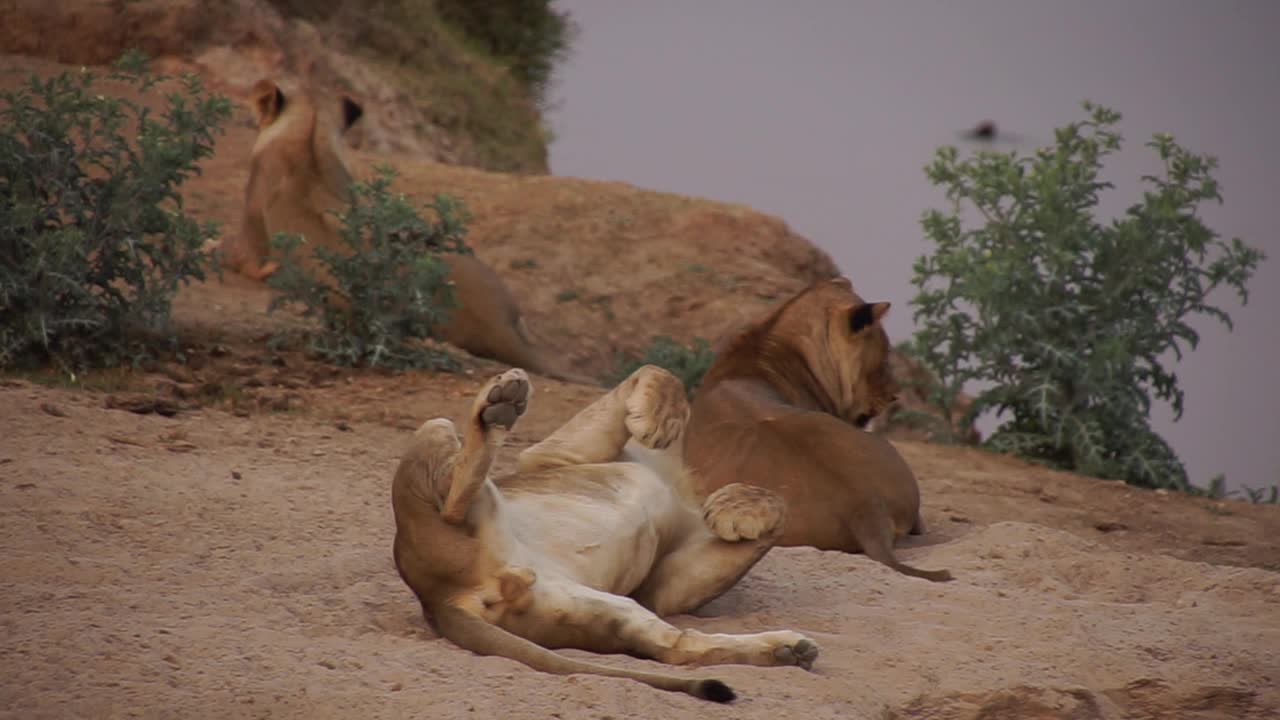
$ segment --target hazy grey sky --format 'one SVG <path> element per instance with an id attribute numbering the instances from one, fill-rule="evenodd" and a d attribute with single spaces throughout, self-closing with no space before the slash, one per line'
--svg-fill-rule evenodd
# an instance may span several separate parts
<path id="1" fill-rule="evenodd" d="M 864 297 L 893 302 L 887 328 L 895 341 L 911 334 L 911 262 L 928 249 L 917 221 L 925 207 L 942 207 L 942 196 L 921 172 L 937 145 L 957 142 L 957 132 L 987 117 L 1032 141 L 1049 142 L 1053 127 L 1084 117 L 1078 102 L 1086 98 L 1122 111 L 1126 149 L 1108 165 L 1108 177 L 1120 186 L 1103 208 L 1115 212 L 1137 199 L 1137 177 L 1156 168 L 1143 144 L 1155 132 L 1171 132 L 1184 146 L 1218 156 L 1225 204 L 1202 212 L 1210 226 L 1226 237 L 1238 236 L 1270 255 L 1254 278 L 1249 306 L 1240 309 L 1229 294 L 1217 298 L 1237 322 L 1234 334 L 1202 321 L 1202 345 L 1177 367 L 1187 397 L 1184 418 L 1175 425 L 1166 410 L 1156 411 L 1156 428 L 1175 446 L 1197 483 L 1224 471 L 1231 486 L 1280 483 L 1280 280 L 1280 2 L 1211 0 L 990 0 L 972 1 L 559 0 L 581 26 L 573 55 L 561 71 L 551 123 L 558 137 L 550 152 L 554 174 L 628 181 L 640 186 L 747 204 L 780 217 L 831 254 Z"/>

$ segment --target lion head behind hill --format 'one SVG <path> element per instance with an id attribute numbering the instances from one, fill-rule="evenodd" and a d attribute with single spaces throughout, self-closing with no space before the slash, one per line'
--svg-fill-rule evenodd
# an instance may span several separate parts
<path id="1" fill-rule="evenodd" d="M 260 80 L 253 90 L 253 109 L 260 129 L 251 154 L 251 172 L 245 195 L 241 234 L 224 239 L 221 249 L 224 266 L 253 279 L 263 280 L 279 269 L 279 262 L 271 258 L 270 238 L 280 232 L 302 234 L 311 245 L 346 251 L 327 217 L 327 211 L 350 200 L 351 175 L 343 156 L 342 135 L 364 115 L 363 107 L 346 96 L 330 103 L 314 92 L 285 91 L 272 80 Z M 528 334 L 516 300 L 494 270 L 472 255 L 450 254 L 440 259 L 450 267 L 448 279 L 453 285 L 456 306 L 439 332 L 443 339 L 474 354 L 488 357 L 556 378 L 593 384 L 592 380 L 563 367 L 560 362 L 535 346 Z M 324 277 L 322 269 L 312 264 L 312 271 Z M 300 259 L 310 263 L 309 254 Z"/>
<path id="2" fill-rule="evenodd" d="M 738 333 L 724 345 L 696 392 L 686 439 L 687 460 L 697 473 L 700 493 L 708 493 L 735 481 L 772 489 L 786 500 L 791 519 L 779 544 L 859 551 L 903 573 L 935 580 L 950 579 L 946 571 L 923 571 L 898 562 L 892 552 L 894 537 L 923 531 L 917 480 L 889 441 L 860 429 L 893 402 L 899 390 L 889 370 L 890 343 L 880 322 L 889 308 L 888 302 L 866 303 L 856 294 L 847 279 L 819 281 Z"/>

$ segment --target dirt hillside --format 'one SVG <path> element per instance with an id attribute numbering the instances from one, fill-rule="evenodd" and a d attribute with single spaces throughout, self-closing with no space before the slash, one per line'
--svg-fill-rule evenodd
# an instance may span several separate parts
<path id="1" fill-rule="evenodd" d="M 735 589 L 678 625 L 728 633 L 787 628 L 809 633 L 824 649 L 813 671 L 726 666 L 690 671 L 722 677 L 739 691 L 740 701 L 725 708 L 614 679 L 542 676 L 508 660 L 477 657 L 433 636 L 391 564 L 390 479 L 400 445 L 425 417 L 458 415 L 494 364 L 475 359 L 458 375 L 342 371 L 266 347 L 265 338 L 289 316 L 266 317 L 264 288 L 230 276 L 186 289 L 176 307 L 188 361 L 147 372 L 90 374 L 70 387 L 53 373 L 0 380 L 0 676 L 0 717 L 367 718 L 776 718 L 1266 718 L 1280 716 L 1280 509 L 1173 496 L 1046 470 L 982 452 L 902 441 L 897 445 L 920 478 L 928 533 L 900 556 L 921 567 L 951 569 L 957 580 L 939 585 L 898 575 L 862 556 L 801 549 L 775 549 Z M 584 180 L 516 177 L 426 162 L 397 162 L 405 187 L 423 195 L 446 190 L 464 197 L 475 217 L 470 240 L 519 296 L 535 332 L 586 372 L 607 372 L 619 351 L 643 347 L 653 334 L 713 338 L 804 284 L 836 272 L 829 259 L 780 221 L 741 207 Z M 253 133 L 241 116 L 186 196 L 193 210 L 234 230 Z M 566 419 L 601 389 L 537 379 L 537 394 L 501 462 Z M 10 55 L 0 58 L 0 83 L 62 66 Z M 610 664 L 657 667 L 646 661 L 608 656 Z M 362 149 L 361 167 L 389 157 Z"/>

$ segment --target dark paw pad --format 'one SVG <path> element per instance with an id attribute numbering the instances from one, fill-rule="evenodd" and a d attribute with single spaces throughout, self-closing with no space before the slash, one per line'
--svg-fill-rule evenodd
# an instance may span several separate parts
<path id="1" fill-rule="evenodd" d="M 783 665 L 795 665 L 807 670 L 811 669 L 819 653 L 819 647 L 809 639 L 802 639 L 794 644 L 780 647 L 774 651 L 775 658 Z"/>
<path id="2" fill-rule="evenodd" d="M 529 393 L 529 383 L 523 373 L 513 370 L 497 378 L 485 397 L 486 406 L 480 412 L 481 421 L 487 426 L 496 426 L 509 430 L 527 409 Z"/>

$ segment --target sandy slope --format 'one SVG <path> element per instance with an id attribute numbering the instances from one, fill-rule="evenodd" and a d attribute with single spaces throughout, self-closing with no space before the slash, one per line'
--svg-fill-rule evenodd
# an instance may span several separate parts
<path id="1" fill-rule="evenodd" d="M 432 636 L 390 562 L 389 480 L 404 430 L 357 423 L 345 432 L 320 419 L 292 413 L 239 418 L 217 410 L 186 411 L 170 419 L 102 408 L 102 396 L 11 382 L 0 390 L 0 586 L 4 599 L 0 713 L 7 717 L 430 717 L 437 718 L 772 717 L 1267 717 L 1280 711 L 1280 574 L 1259 568 L 1219 566 L 1120 549 L 1043 525 L 1014 521 L 966 523 L 945 542 L 902 552 L 915 565 L 950 568 L 959 579 L 945 586 L 902 577 L 863 557 L 803 549 L 776 549 L 735 589 L 680 625 L 720 632 L 791 628 L 811 634 L 824 648 L 814 671 L 722 666 L 711 671 L 738 688 L 742 700 L 727 709 L 618 680 L 540 675 L 508 660 L 476 657 Z M 939 523 L 931 479 L 924 479 L 928 517 Z M 1050 489 L 1095 481 L 1057 475 Z M 1257 519 L 1259 531 L 1276 532 L 1274 513 Z M 610 657 L 608 661 L 643 666 L 645 661 Z"/>

